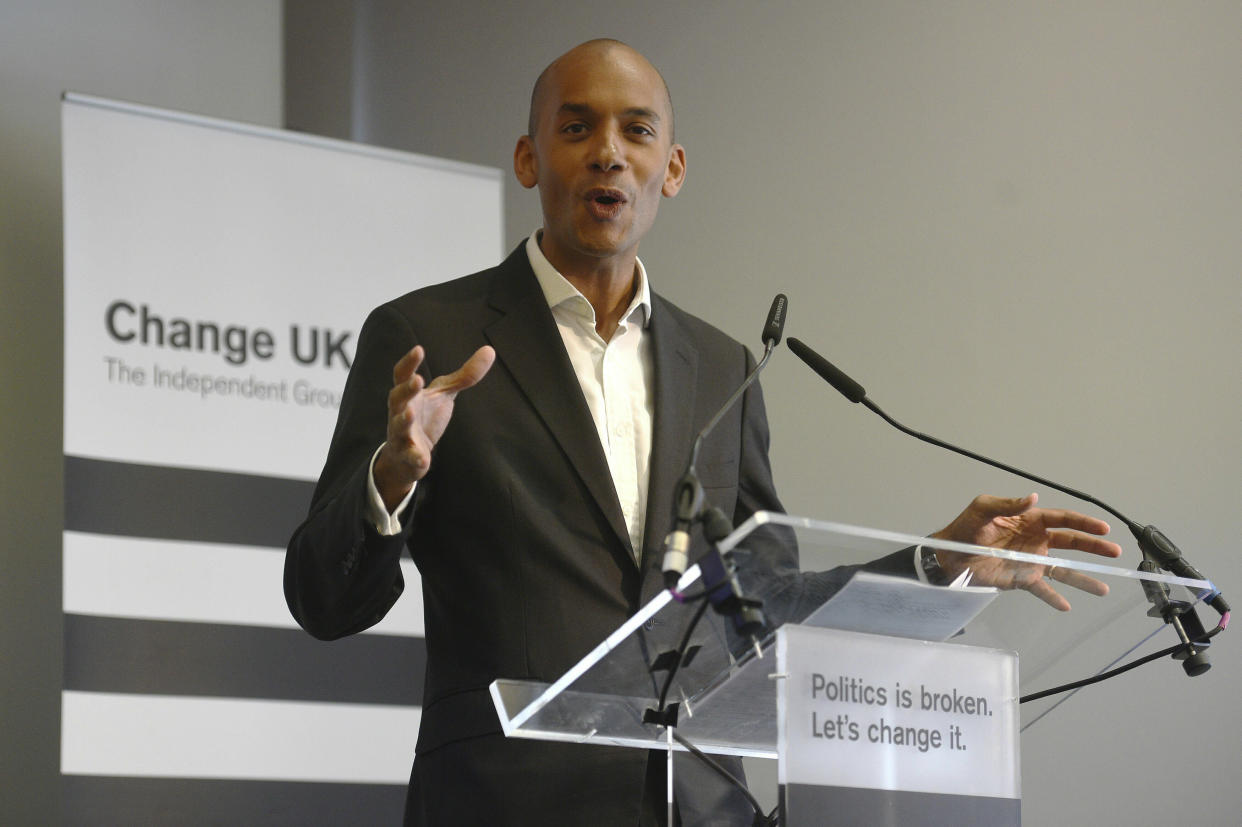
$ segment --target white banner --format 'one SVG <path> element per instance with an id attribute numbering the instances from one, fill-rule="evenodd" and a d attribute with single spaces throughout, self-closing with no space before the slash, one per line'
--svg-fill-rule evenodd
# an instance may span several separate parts
<path id="1" fill-rule="evenodd" d="M 63 107 L 65 218 L 65 452 L 70 455 L 314 479 L 320 470 L 359 326 L 371 307 L 418 287 L 492 266 L 502 257 L 499 171 L 271 130 L 70 96 Z"/>
<path id="2" fill-rule="evenodd" d="M 284 606 L 281 579 L 284 543 L 305 512 L 329 443 L 358 332 L 369 309 L 408 291 L 494 265 L 502 258 L 501 173 L 496 170 L 70 94 L 62 105 L 65 215 L 65 673 L 62 718 L 62 766 L 66 810 L 110 823 L 191 823 L 203 817 L 193 801 L 211 801 L 213 822 L 257 824 L 272 806 L 312 814 L 324 807 L 357 815 L 356 824 L 397 820 L 420 718 L 425 651 L 419 583 L 413 564 L 403 564 L 407 592 L 386 621 L 365 634 L 325 646 L 297 629 Z"/>

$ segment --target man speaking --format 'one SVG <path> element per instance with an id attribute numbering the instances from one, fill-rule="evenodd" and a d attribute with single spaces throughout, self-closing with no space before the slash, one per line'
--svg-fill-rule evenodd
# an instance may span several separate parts
<path id="1" fill-rule="evenodd" d="M 313 636 L 330 640 L 361 631 L 381 620 L 403 590 L 398 558 L 408 549 L 423 576 L 427 657 L 423 710 L 406 810 L 407 824 L 493 824 L 634 825 L 663 823 L 664 757 L 639 750 L 503 738 L 487 687 L 496 677 L 553 681 L 662 587 L 661 553 L 675 487 L 695 434 L 742 381 L 754 361 L 742 345 L 654 294 L 637 248 L 655 221 L 661 198 L 676 196 L 686 178 L 686 153 L 675 141 L 672 102 L 660 73 L 641 55 L 618 41 L 600 40 L 581 44 L 553 62 L 534 84 L 528 129 L 514 148 L 517 181 L 539 191 L 544 225 L 495 268 L 405 295 L 374 310 L 362 328 L 329 452 L 308 517 L 289 541 L 284 589 L 293 616 Z M 699 452 L 698 470 L 709 500 L 739 524 L 756 510 L 781 510 L 769 467 L 767 422 L 757 383 L 714 429 Z M 1070 547 L 1114 557 L 1121 549 L 1097 537 L 1107 525 L 1076 513 L 1034 508 L 1034 496 L 1016 500 L 980 497 L 939 536 L 1035 551 Z M 687 761 L 678 765 L 678 818 L 682 824 L 750 824 L 751 813 L 743 797 Z M 751 561 L 760 577 L 797 577 L 797 548 L 773 544 Z M 878 566 L 915 577 L 913 557 Z"/>

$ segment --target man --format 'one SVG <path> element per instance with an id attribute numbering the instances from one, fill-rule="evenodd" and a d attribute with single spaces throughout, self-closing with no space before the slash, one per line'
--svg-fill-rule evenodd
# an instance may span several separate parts
<path id="1" fill-rule="evenodd" d="M 540 76 L 532 95 L 529 129 L 514 149 L 514 170 L 521 185 L 539 190 L 545 225 L 496 268 L 410 294 L 374 310 L 362 330 L 329 454 L 307 519 L 290 540 L 284 590 L 298 623 L 319 638 L 331 639 L 363 630 L 381 619 L 403 589 L 397 560 L 408 547 L 422 574 L 426 620 L 427 668 L 423 712 L 405 819 L 412 824 L 658 824 L 664 798 L 662 764 L 642 751 L 503 739 L 486 687 L 497 677 L 553 680 L 660 589 L 660 540 L 669 526 L 672 493 L 694 435 L 754 364 L 744 347 L 652 293 L 637 252 L 663 197 L 675 197 L 686 177 L 686 151 L 673 140 L 673 110 L 663 78 L 644 57 L 617 41 L 590 41 L 557 58 Z M 761 394 L 756 384 L 719 424 L 701 450 L 698 469 L 709 500 L 738 523 L 759 509 L 780 510 L 767 458 L 768 435 Z M 1103 535 L 1108 526 L 1080 515 L 1035 509 L 1033 496 L 1018 501 L 979 497 L 941 536 L 1045 552 L 1051 545 L 1115 556 L 1119 548 L 1095 537 L 1049 530 L 1061 526 Z M 680 821 L 749 824 L 748 809 L 728 788 L 689 762 L 678 766 Z M 775 543 L 751 555 L 749 578 L 832 589 L 843 577 L 798 578 L 796 548 Z M 913 554 L 873 566 L 915 577 Z M 1060 598 L 1041 577 L 1022 584 L 1054 604 Z M 949 571 L 965 563 L 945 556 L 941 561 Z"/>

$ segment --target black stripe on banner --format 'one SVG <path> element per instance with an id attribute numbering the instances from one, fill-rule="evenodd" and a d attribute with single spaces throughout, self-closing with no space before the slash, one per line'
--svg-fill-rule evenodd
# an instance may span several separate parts
<path id="1" fill-rule="evenodd" d="M 169 779 L 64 775 L 62 779 L 63 823 L 74 825 L 130 825 L 134 827 L 217 825 L 400 825 L 406 793 L 406 785 L 390 785 L 230 780 Z"/>
<path id="2" fill-rule="evenodd" d="M 283 548 L 309 508 L 314 482 L 231 472 L 198 470 L 100 460 L 65 455 L 65 529 L 98 534 L 237 544 Z"/>
<path id="3" fill-rule="evenodd" d="M 246 698 L 421 706 L 427 650 L 423 638 L 372 634 L 356 635 L 329 643 L 318 641 L 300 630 L 233 625 L 144 620 L 66 614 L 64 618 L 65 656 L 64 689 L 77 691 Z"/>

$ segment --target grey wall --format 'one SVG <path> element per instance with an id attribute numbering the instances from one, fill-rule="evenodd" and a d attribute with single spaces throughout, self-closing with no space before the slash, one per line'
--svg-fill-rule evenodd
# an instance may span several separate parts
<path id="1" fill-rule="evenodd" d="M 862 379 L 875 399 L 910 424 L 1090 490 L 1143 521 L 1157 522 L 1225 589 L 1240 582 L 1235 513 L 1242 498 L 1242 155 L 1242 6 L 1234 2 L 789 2 L 526 2 L 514 4 L 461 0 L 438 4 L 358 3 L 350 29 L 336 28 L 338 47 L 348 50 L 349 106 L 325 97 L 323 109 L 338 128 L 346 112 L 354 139 L 508 169 L 514 140 L 523 128 L 530 82 L 549 59 L 589 36 L 618 36 L 646 52 L 668 77 L 689 162 L 688 184 L 664 212 L 641 252 L 659 290 L 754 346 L 772 293 L 785 290 L 791 299 L 788 329 Z M 1191 682 L 1172 664 L 1155 665 L 1084 693 L 1024 737 L 1024 814 L 1028 824 L 1159 824 L 1191 817 L 1208 824 L 1238 823 L 1235 755 L 1242 728 L 1236 643 L 1224 635 L 1211 673 Z M 778 478 L 789 509 L 864 524 L 923 531 L 937 529 L 978 491 L 1022 495 L 1033 487 L 909 441 L 820 386 L 792 357 L 782 353 L 765 376 Z M 537 200 L 513 183 L 506 194 L 507 236 L 512 245 L 539 223 Z M 1065 497 L 1041 490 L 1046 505 L 1074 505 Z M 1130 565 L 1138 563 L 1132 540 L 1121 537 Z"/>
<path id="2" fill-rule="evenodd" d="M 325 53 L 329 65 L 301 83 L 297 125 L 429 154 L 506 167 L 523 123 L 530 80 L 553 56 L 588 36 L 617 36 L 645 50 L 667 75 L 678 107 L 678 137 L 689 149 L 690 179 L 642 249 L 660 290 L 752 344 L 772 292 L 783 289 L 793 300 L 789 329 L 860 377 L 877 400 L 910 423 L 1065 479 L 1168 531 L 1226 589 L 1239 582 L 1233 513 L 1242 497 L 1242 277 L 1242 66 L 1236 47 L 1242 8 L 1233 2 L 943 3 L 667 3 L 533 2 L 505 5 L 463 0 L 452 4 L 359 3 L 347 33 L 332 12 L 317 36 L 350 54 Z M 0 561 L 0 822 L 55 823 L 60 676 L 61 294 L 58 97 L 64 88 L 271 125 L 281 120 L 280 7 L 275 3 L 7 1 L 0 16 Z M 1242 724 L 1234 693 L 1242 668 L 1226 633 L 1210 674 L 1191 682 L 1172 666 L 1150 667 L 1080 696 L 1023 739 L 1027 824 L 1234 822 L 1241 798 L 1233 762 Z M 916 531 L 935 529 L 978 490 L 1022 494 L 1030 487 L 906 441 L 815 385 L 786 353 L 764 378 L 774 432 L 773 458 L 789 509 Z M 511 244 L 538 223 L 537 201 L 513 184 L 506 209 Z"/>
<path id="3" fill-rule="evenodd" d="M 279 127 L 282 113 L 281 8 L 275 0 L 202 3 L 191 0 L 74 2 L 70 0 L 7 0 L 0 5 L 0 470 L 0 746 L 0 822 L 13 825 L 54 824 L 59 822 L 59 722 L 62 655 L 61 592 L 62 251 L 59 94 L 71 90 Z"/>

